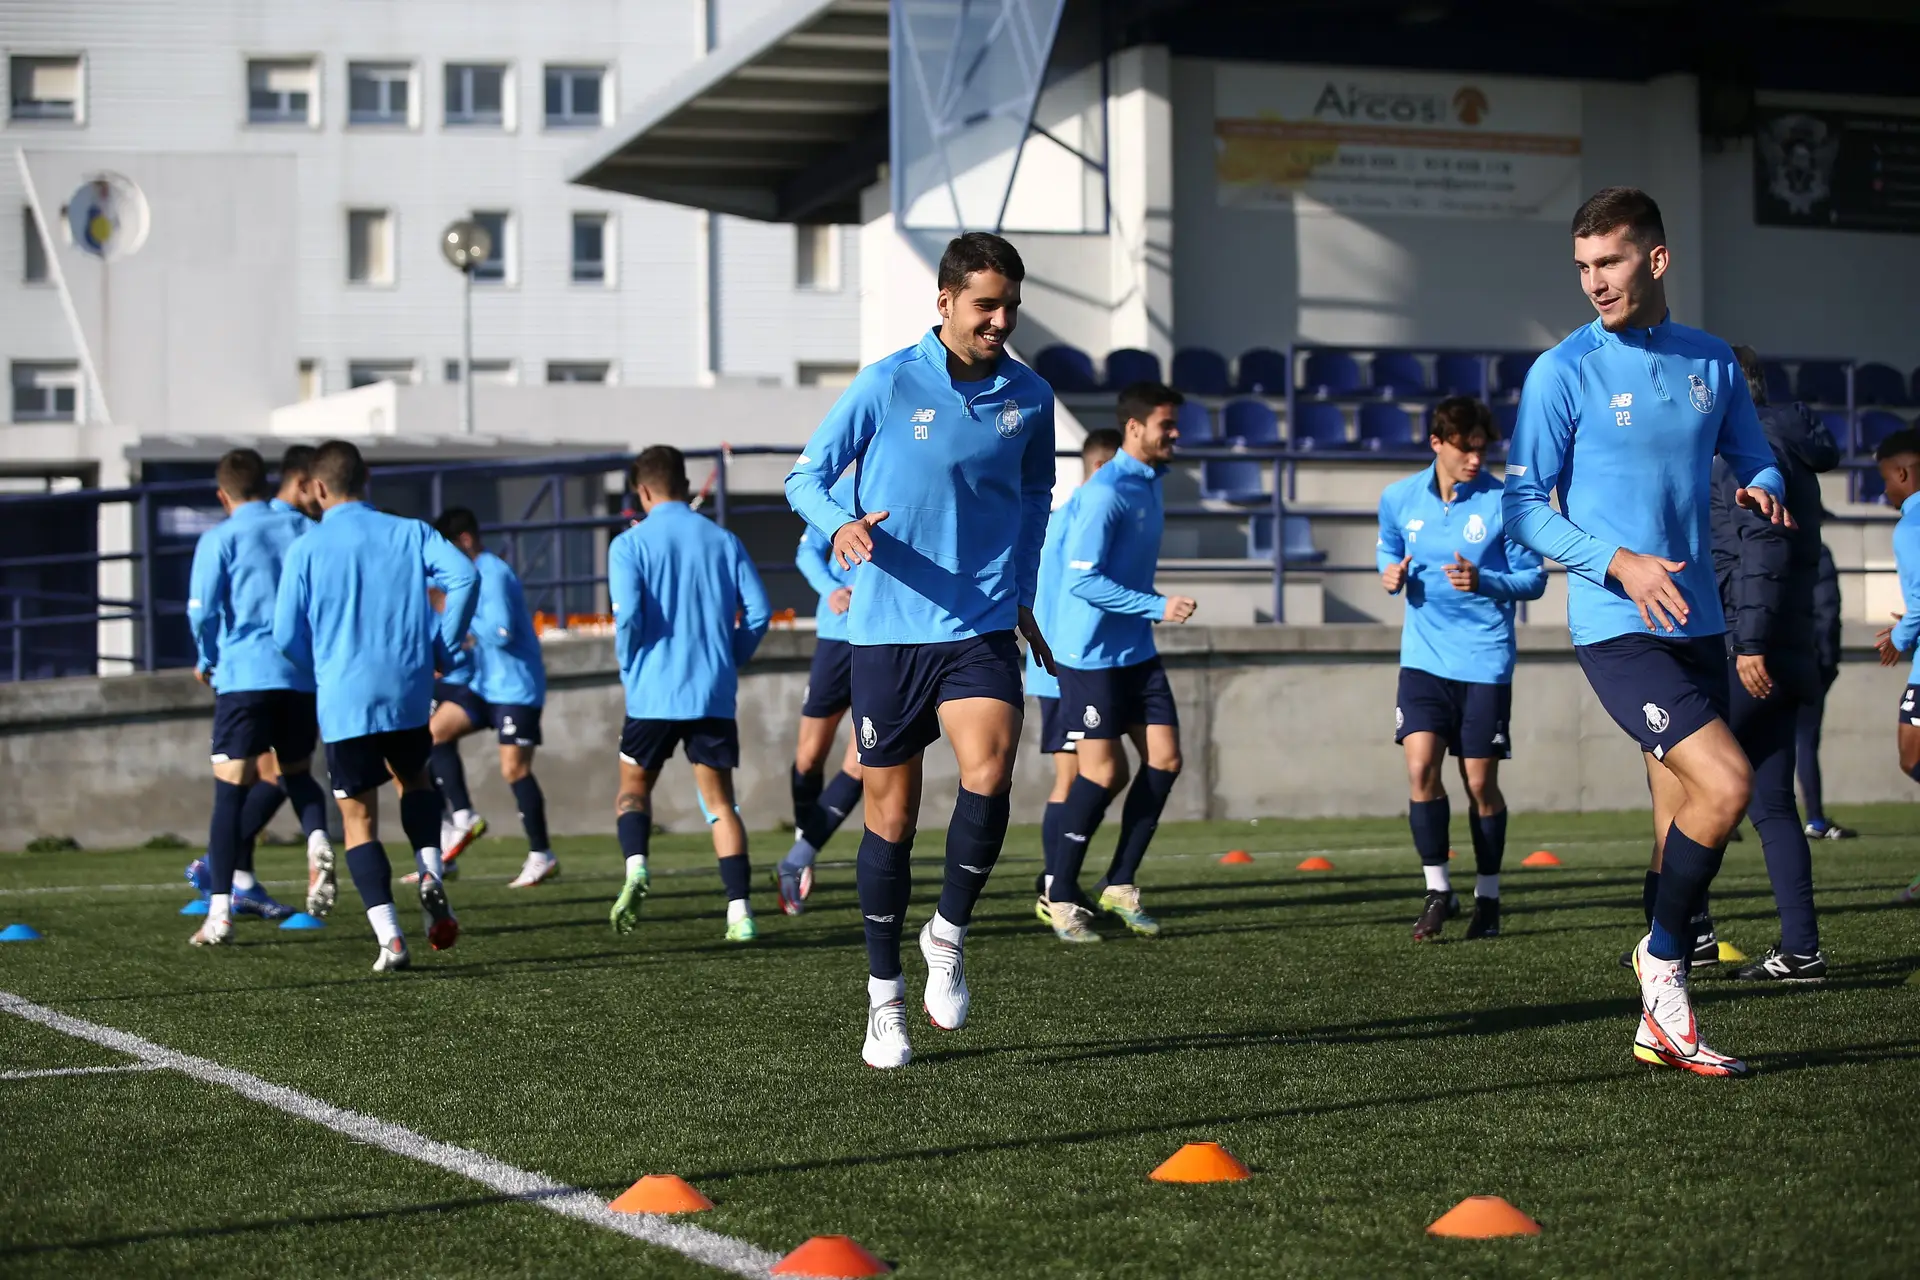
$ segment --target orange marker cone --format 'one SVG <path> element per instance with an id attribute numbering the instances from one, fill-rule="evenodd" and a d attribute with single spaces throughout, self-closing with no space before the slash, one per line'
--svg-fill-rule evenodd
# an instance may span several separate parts
<path id="1" fill-rule="evenodd" d="M 1150 1179 L 1163 1182 L 1202 1183 L 1245 1180 L 1251 1175 L 1246 1166 L 1216 1142 L 1188 1142 L 1149 1174 Z"/>
<path id="2" fill-rule="evenodd" d="M 1455 857 L 1455 850 L 1450 848 L 1447 853 L 1447 857 L 1449 861 L 1453 860 Z"/>
<path id="3" fill-rule="evenodd" d="M 1254 859 L 1247 851 L 1236 849 L 1228 852 L 1219 859 L 1220 863 L 1228 865 L 1240 865 L 1253 863 Z"/>
<path id="4" fill-rule="evenodd" d="M 1561 860 L 1552 852 L 1544 850 L 1538 850 L 1526 856 L 1522 861 L 1522 866 L 1533 867 L 1557 867 L 1563 865 Z"/>
<path id="5" fill-rule="evenodd" d="M 775 1264 L 771 1270 L 771 1274 L 807 1277 L 852 1278 L 879 1276 L 890 1273 L 892 1269 L 882 1260 L 846 1235 L 814 1236 Z"/>
<path id="6" fill-rule="evenodd" d="M 646 1175 L 608 1205 L 611 1210 L 624 1213 L 673 1214 L 710 1210 L 716 1206 L 709 1199 L 681 1177 L 670 1175 Z"/>
<path id="7" fill-rule="evenodd" d="M 1296 869 L 1300 871 L 1311 872 L 1331 871 L 1335 869 L 1333 863 L 1323 856 L 1316 855 L 1307 858 L 1298 864 Z"/>
<path id="8" fill-rule="evenodd" d="M 1430 1225 L 1427 1230 L 1432 1235 L 1460 1238 L 1491 1238 L 1542 1234 L 1540 1225 L 1501 1197 L 1489 1195 L 1469 1196 Z"/>

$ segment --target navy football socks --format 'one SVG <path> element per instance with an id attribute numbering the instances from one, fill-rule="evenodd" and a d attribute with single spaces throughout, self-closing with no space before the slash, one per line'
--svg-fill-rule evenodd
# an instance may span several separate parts
<path id="1" fill-rule="evenodd" d="M 543 793 L 535 777 L 530 773 L 510 784 L 518 807 L 520 817 L 532 851 L 549 852 L 549 839 Z"/>
<path id="2" fill-rule="evenodd" d="M 1657 898 L 1661 875 L 1658 871 L 1649 870 L 1645 874 L 1643 885 L 1643 913 L 1646 921 L 1650 926 L 1654 917 L 1654 904 Z"/>
<path id="3" fill-rule="evenodd" d="M 1125 799 L 1118 841 L 1106 878 L 1109 885 L 1131 885 L 1157 826 L 1158 821 L 1179 773 L 1144 766 L 1131 786 Z"/>
<path id="4" fill-rule="evenodd" d="M 325 794 L 319 783 L 309 772 L 283 774 L 282 783 L 287 795 L 294 807 L 304 833 L 323 832 L 327 830 L 327 811 Z"/>
<path id="5" fill-rule="evenodd" d="M 278 783 L 258 781 L 247 789 L 240 817 L 240 842 L 235 867 L 240 870 L 252 872 L 255 842 L 286 799 L 286 794 Z"/>
<path id="6" fill-rule="evenodd" d="M 863 797 L 863 781 L 840 771 L 815 797 L 797 823 L 798 834 L 816 851 L 825 846 Z"/>
<path id="7" fill-rule="evenodd" d="M 1478 875 L 1500 875 L 1504 857 L 1508 813 L 1505 809 L 1491 815 L 1480 815 L 1476 809 L 1470 809 L 1469 819 Z"/>
<path id="8" fill-rule="evenodd" d="M 718 858 L 718 867 L 726 901 L 749 899 L 751 874 L 750 859 L 744 851 L 741 855 Z"/>
<path id="9" fill-rule="evenodd" d="M 1061 805 L 1060 830 L 1051 899 L 1057 901 L 1077 901 L 1080 895 L 1078 879 L 1092 836 L 1100 825 L 1111 798 L 1105 787 L 1081 776 L 1074 779 L 1067 798 Z"/>
<path id="10" fill-rule="evenodd" d="M 433 788 L 405 792 L 400 799 L 401 824 L 413 849 L 437 849 L 440 843 L 443 802 L 440 792 Z"/>
<path id="11" fill-rule="evenodd" d="M 364 905 L 368 910 L 392 904 L 394 900 L 391 889 L 391 866 L 383 845 L 376 840 L 347 849 L 345 856 L 349 871 Z"/>
<path id="12" fill-rule="evenodd" d="M 225 895 L 232 893 L 232 882 L 242 842 L 242 816 L 248 788 L 216 779 L 207 846 L 207 859 L 211 880 L 210 894 Z"/>
<path id="13" fill-rule="evenodd" d="M 900 842 L 889 842 L 865 829 L 857 857 L 857 891 L 863 918 L 863 925 L 871 977 L 893 981 L 901 977 L 901 936 L 911 889 L 910 863 L 913 835 Z"/>
<path id="14" fill-rule="evenodd" d="M 1435 801 L 1409 801 L 1409 824 L 1414 845 L 1423 865 L 1443 865 L 1447 862 L 1449 849 L 1450 803 L 1448 797 L 1443 796 Z"/>
<path id="15" fill-rule="evenodd" d="M 1010 795 L 983 796 L 963 788 L 959 789 L 947 834 L 944 879 L 938 906 L 939 915 L 955 926 L 969 925 L 972 911 L 1002 850 L 1010 813 Z"/>
<path id="16" fill-rule="evenodd" d="M 823 786 L 823 770 L 803 774 L 796 766 L 790 768 L 790 790 L 796 829 L 804 828 L 811 819 L 811 812 L 821 797 Z"/>
<path id="17" fill-rule="evenodd" d="M 1065 803 L 1049 800 L 1044 808 L 1041 829 L 1044 875 L 1051 877 L 1056 876 Z"/>
<path id="18" fill-rule="evenodd" d="M 439 790 L 455 812 L 472 810 L 471 799 L 460 751 L 457 742 L 434 744 L 429 759 L 431 772 Z"/>
<path id="19" fill-rule="evenodd" d="M 646 856 L 649 851 L 652 821 L 650 813 L 638 812 L 624 812 L 617 816 L 617 836 L 622 856 Z"/>
<path id="20" fill-rule="evenodd" d="M 1663 866 L 1655 899 L 1649 952 L 1661 960 L 1676 961 L 1689 955 L 1695 934 L 1694 915 L 1705 906 L 1708 887 L 1718 870 L 1725 851 L 1702 847 L 1675 824 L 1669 827 L 1663 850 Z"/>

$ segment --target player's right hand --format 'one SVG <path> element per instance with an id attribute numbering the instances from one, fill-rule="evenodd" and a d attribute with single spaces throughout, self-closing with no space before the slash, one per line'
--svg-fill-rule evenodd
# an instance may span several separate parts
<path id="1" fill-rule="evenodd" d="M 1607 575 L 1619 582 L 1624 592 L 1636 605 L 1649 632 L 1663 628 L 1669 635 L 1687 622 L 1690 609 L 1671 575 L 1685 569 L 1685 562 L 1674 562 L 1660 557 L 1640 554 L 1621 548 L 1609 564 Z"/>
<path id="2" fill-rule="evenodd" d="M 1197 608 L 1197 601 L 1191 598 L 1170 595 L 1167 599 L 1163 617 L 1164 622 L 1182 623 L 1192 617 Z"/>
<path id="3" fill-rule="evenodd" d="M 1404 587 L 1409 574 L 1412 557 L 1411 552 L 1398 563 L 1390 566 L 1381 572 L 1380 577 L 1388 594 L 1396 594 Z"/>
<path id="4" fill-rule="evenodd" d="M 842 525 L 833 535 L 832 546 L 840 566 L 849 569 L 872 559 L 873 542 L 871 530 L 890 514 L 885 510 L 871 513 Z"/>
<path id="5" fill-rule="evenodd" d="M 1888 627 L 1876 632 L 1874 646 L 1882 666 L 1892 666 L 1904 659 L 1906 655 L 1896 647 L 1892 639 L 1893 627 Z M 1890 615 L 1897 621 L 1904 617 L 1899 612 Z"/>
<path id="6" fill-rule="evenodd" d="M 851 588 L 843 586 L 830 593 L 827 601 L 830 611 L 835 614 L 844 614 L 849 611 L 852 594 Z"/>

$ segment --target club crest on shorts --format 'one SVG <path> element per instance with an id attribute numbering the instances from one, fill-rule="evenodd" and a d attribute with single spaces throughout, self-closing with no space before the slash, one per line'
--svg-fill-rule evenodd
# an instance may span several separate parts
<path id="1" fill-rule="evenodd" d="M 1479 543 L 1485 540 L 1487 533 L 1487 526 L 1483 517 L 1477 513 L 1470 516 L 1463 532 L 1464 539 L 1470 543 Z"/>
<path id="2" fill-rule="evenodd" d="M 860 727 L 860 738 L 863 749 L 871 750 L 877 743 L 877 735 L 871 719 L 867 717 L 862 717 Z"/>
<path id="3" fill-rule="evenodd" d="M 1714 397 L 1711 389 L 1701 377 L 1696 374 L 1689 376 L 1689 401 L 1701 413 L 1709 413 L 1713 407 Z"/>
<path id="4" fill-rule="evenodd" d="M 1670 725 L 1670 715 L 1655 703 L 1649 702 L 1642 707 L 1646 724 L 1650 731 L 1656 734 L 1664 733 Z"/>
<path id="5" fill-rule="evenodd" d="M 1091 729 L 1100 727 L 1101 721 L 1100 715 L 1094 706 L 1090 704 L 1085 707 L 1083 715 L 1083 721 L 1087 728 Z"/>
<path id="6" fill-rule="evenodd" d="M 1019 405 L 1015 400 L 1007 400 L 997 415 L 996 426 L 999 434 L 1004 438 L 1010 439 L 1018 435 L 1022 429 L 1023 421 Z"/>
<path id="7" fill-rule="evenodd" d="M 1395 711 L 1395 721 L 1396 731 L 1404 727 L 1404 713 L 1402 707 L 1396 706 Z"/>

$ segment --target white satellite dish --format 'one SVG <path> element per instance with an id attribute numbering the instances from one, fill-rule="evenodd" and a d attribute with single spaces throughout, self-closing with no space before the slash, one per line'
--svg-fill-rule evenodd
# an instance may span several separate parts
<path id="1" fill-rule="evenodd" d="M 105 172 L 94 175 L 83 182 L 68 201 L 66 211 L 72 242 L 84 251 L 108 262 L 130 256 L 144 244 L 150 229 L 150 210 L 145 196 L 132 180 L 118 173 Z"/>

